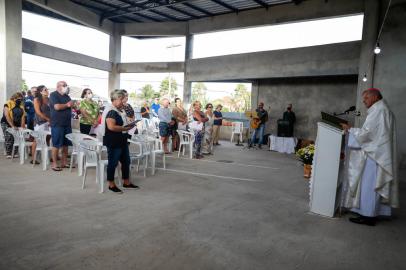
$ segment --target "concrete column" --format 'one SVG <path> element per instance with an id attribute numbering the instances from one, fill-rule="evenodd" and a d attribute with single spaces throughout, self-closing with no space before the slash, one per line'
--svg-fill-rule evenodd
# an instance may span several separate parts
<path id="1" fill-rule="evenodd" d="M 259 99 L 258 101 L 259 95 L 259 82 L 257 81 L 252 81 L 251 94 L 251 109 L 256 109 L 258 105 Z"/>
<path id="2" fill-rule="evenodd" d="M 361 126 L 364 121 L 366 117 L 366 109 L 362 101 L 362 93 L 364 90 L 373 86 L 375 58 L 374 50 L 379 28 L 379 0 L 364 0 L 365 9 L 364 10 L 364 17 L 362 38 L 361 45 L 361 50 L 359 62 L 359 70 L 357 92 L 357 100 L 356 104 L 357 110 L 361 111 L 361 117 L 357 117 L 355 121 L 355 126 Z M 363 80 L 363 78 L 366 73 L 367 79 L 366 83 Z"/>
<path id="3" fill-rule="evenodd" d="M 109 61 L 112 62 L 112 70 L 109 74 L 108 79 L 108 89 L 109 93 L 116 89 L 120 89 L 120 74 L 118 70 L 118 65 L 121 61 L 121 34 L 119 30 L 118 29 L 117 25 L 114 25 L 113 29 L 113 33 L 110 37 L 109 52 Z"/>
<path id="4" fill-rule="evenodd" d="M 185 63 L 184 70 L 185 68 L 184 74 L 183 101 L 185 105 L 192 103 L 191 99 L 192 87 L 191 88 L 192 82 L 188 80 L 188 68 L 189 62 L 187 61 L 193 58 L 193 35 L 189 33 L 189 29 L 186 37 L 185 52 Z"/>
<path id="5" fill-rule="evenodd" d="M 22 0 L 0 0 L 0 102 L 1 112 L 5 102 L 13 93 L 21 90 L 22 74 Z"/>

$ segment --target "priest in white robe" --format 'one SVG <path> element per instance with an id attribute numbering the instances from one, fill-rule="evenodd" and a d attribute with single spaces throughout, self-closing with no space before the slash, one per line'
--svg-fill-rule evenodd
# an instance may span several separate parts
<path id="1" fill-rule="evenodd" d="M 394 116 L 383 99 L 380 90 L 375 88 L 371 88 L 363 92 L 363 102 L 368 109 L 366 120 L 361 128 L 353 128 L 346 124 L 342 124 L 343 128 L 348 132 L 349 138 L 348 142 L 349 152 L 348 169 L 344 194 L 343 206 L 358 214 L 358 216 L 350 218 L 351 222 L 373 226 L 375 225 L 378 216 L 390 216 L 393 208 L 399 207 L 398 196 L 398 175 L 396 145 L 396 133 L 395 120 Z"/>

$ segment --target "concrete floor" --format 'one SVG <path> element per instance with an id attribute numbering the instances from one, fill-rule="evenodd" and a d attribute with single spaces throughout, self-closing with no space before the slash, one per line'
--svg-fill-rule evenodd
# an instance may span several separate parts
<path id="1" fill-rule="evenodd" d="M 300 163 L 292 156 L 261 150 L 248 150 L 223 142 L 214 155 L 201 161 L 172 158 L 168 158 L 168 171 L 158 171 L 156 175 L 143 178 L 137 175 L 134 182 L 141 186 L 141 190 L 127 191 L 121 196 L 108 192 L 99 195 L 92 172 L 86 190 L 81 190 L 81 178 L 67 170 L 60 173 L 49 171 L 43 172 L 39 166 L 35 168 L 0 158 L 0 269 L 234 269 L 389 269 L 405 269 L 406 229 L 405 208 L 401 209 L 394 220 L 382 222 L 375 227 L 371 227 L 352 224 L 345 218 L 328 219 L 308 213 L 308 182 L 302 177 L 303 171 Z M 401 194 L 405 194 L 405 185 L 401 185 Z M 403 207 L 405 196 L 401 196 Z"/>

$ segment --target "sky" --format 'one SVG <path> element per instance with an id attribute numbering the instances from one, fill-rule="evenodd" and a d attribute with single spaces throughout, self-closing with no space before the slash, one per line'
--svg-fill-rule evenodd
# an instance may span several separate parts
<path id="1" fill-rule="evenodd" d="M 363 14 L 344 17 L 250 28 L 210 33 L 200 34 L 194 36 L 193 58 L 199 58 L 222 55 L 309 46 L 349 41 L 360 40 L 362 35 L 362 26 Z M 94 29 L 26 12 L 23 12 L 22 31 L 24 38 L 69 50 L 102 59 L 108 60 L 109 36 Z M 48 87 L 54 88 L 58 80 L 66 80 L 69 84 L 84 88 L 89 87 L 98 95 L 107 97 L 107 72 L 31 55 L 23 54 L 23 77 L 29 86 L 44 84 Z M 122 62 L 147 62 L 184 61 L 185 37 L 177 37 L 154 39 L 136 39 L 129 37 L 122 37 Z M 166 73 L 148 74 L 142 73 L 140 74 L 121 74 L 121 87 L 131 91 L 139 91 L 143 85 L 150 83 L 158 92 L 160 81 L 169 75 L 178 82 L 179 87 L 183 92 L 183 73 Z M 215 99 L 231 94 L 235 88 L 236 83 L 205 83 L 208 89 L 208 98 Z M 251 84 L 246 84 L 247 88 L 251 90 Z"/>

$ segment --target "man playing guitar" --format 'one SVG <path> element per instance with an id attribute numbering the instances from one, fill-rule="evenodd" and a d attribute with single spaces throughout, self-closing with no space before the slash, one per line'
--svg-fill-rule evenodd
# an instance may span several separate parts
<path id="1" fill-rule="evenodd" d="M 251 124 L 251 125 L 254 129 L 254 132 L 252 133 L 250 145 L 249 145 L 251 148 L 255 141 L 257 133 L 259 133 L 259 141 L 258 145 L 260 149 L 261 148 L 263 143 L 263 139 L 265 128 L 265 124 L 268 120 L 268 113 L 264 108 L 264 103 L 260 102 L 257 109 L 256 108 L 257 117 L 254 118 Z"/>

